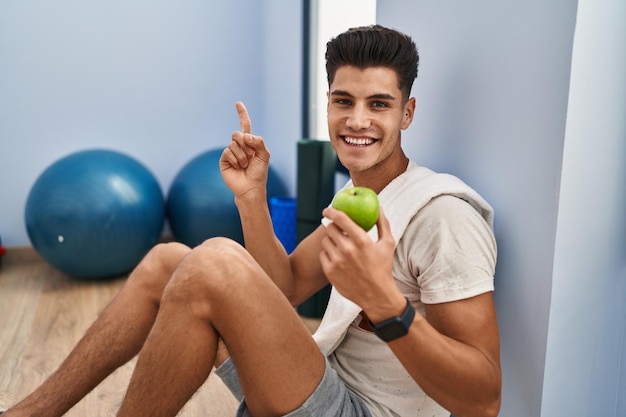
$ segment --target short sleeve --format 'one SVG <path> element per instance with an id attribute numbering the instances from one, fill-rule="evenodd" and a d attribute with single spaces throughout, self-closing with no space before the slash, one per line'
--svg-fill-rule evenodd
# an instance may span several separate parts
<path id="1" fill-rule="evenodd" d="M 454 301 L 471 297 L 493 290 L 497 250 L 492 230 L 483 218 L 469 203 L 455 196 L 443 195 L 432 200 L 417 213 L 408 226 L 398 245 L 396 255 L 403 258 L 404 272 L 409 272 L 413 280 L 414 290 L 419 296 L 420 301 L 425 304 L 433 304 Z"/>

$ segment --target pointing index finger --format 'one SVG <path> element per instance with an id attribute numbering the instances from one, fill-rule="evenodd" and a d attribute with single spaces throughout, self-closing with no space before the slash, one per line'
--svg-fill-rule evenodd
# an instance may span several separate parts
<path id="1" fill-rule="evenodd" d="M 251 134 L 251 121 L 247 110 L 245 106 L 242 102 L 237 102 L 236 107 L 239 117 L 241 129 L 242 133 L 246 133 Z"/>

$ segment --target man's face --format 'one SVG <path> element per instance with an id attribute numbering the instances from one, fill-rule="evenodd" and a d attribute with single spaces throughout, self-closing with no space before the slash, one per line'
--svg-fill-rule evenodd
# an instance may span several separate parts
<path id="1" fill-rule="evenodd" d="M 398 79 L 394 70 L 384 67 L 372 67 L 363 70 L 352 66 L 343 66 L 338 68 L 328 93 L 328 123 L 330 139 L 343 165 L 353 174 L 399 162 L 397 158 L 402 154 L 400 146 L 400 131 L 407 128 L 413 118 L 415 102 L 413 98 L 403 102 L 402 92 L 398 87 Z"/>

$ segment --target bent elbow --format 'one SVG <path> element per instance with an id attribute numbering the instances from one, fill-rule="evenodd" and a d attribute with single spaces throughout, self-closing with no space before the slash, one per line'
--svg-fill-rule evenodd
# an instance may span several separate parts
<path id="1" fill-rule="evenodd" d="M 499 397 L 498 399 L 490 404 L 487 408 L 486 412 L 482 415 L 485 417 L 497 417 L 499 413 L 501 406 L 501 401 Z"/>
<path id="2" fill-rule="evenodd" d="M 493 396 L 490 401 L 486 402 L 477 413 L 472 415 L 478 417 L 497 417 L 500 411 L 501 405 L 501 394 L 499 389 Z"/>
<path id="3" fill-rule="evenodd" d="M 455 417 L 497 417 L 500 411 L 501 405 L 501 395 L 500 390 L 495 390 L 491 398 L 472 404 L 473 405 L 466 404 L 467 406 L 464 411 L 461 411 L 451 414 Z"/>

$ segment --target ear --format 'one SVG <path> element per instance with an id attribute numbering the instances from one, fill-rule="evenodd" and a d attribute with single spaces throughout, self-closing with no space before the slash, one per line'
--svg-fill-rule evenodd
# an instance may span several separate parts
<path id="1" fill-rule="evenodd" d="M 409 127 L 412 122 L 414 115 L 416 103 L 414 97 L 410 97 L 406 102 L 403 107 L 403 113 L 401 121 L 401 130 L 405 130 Z"/>

